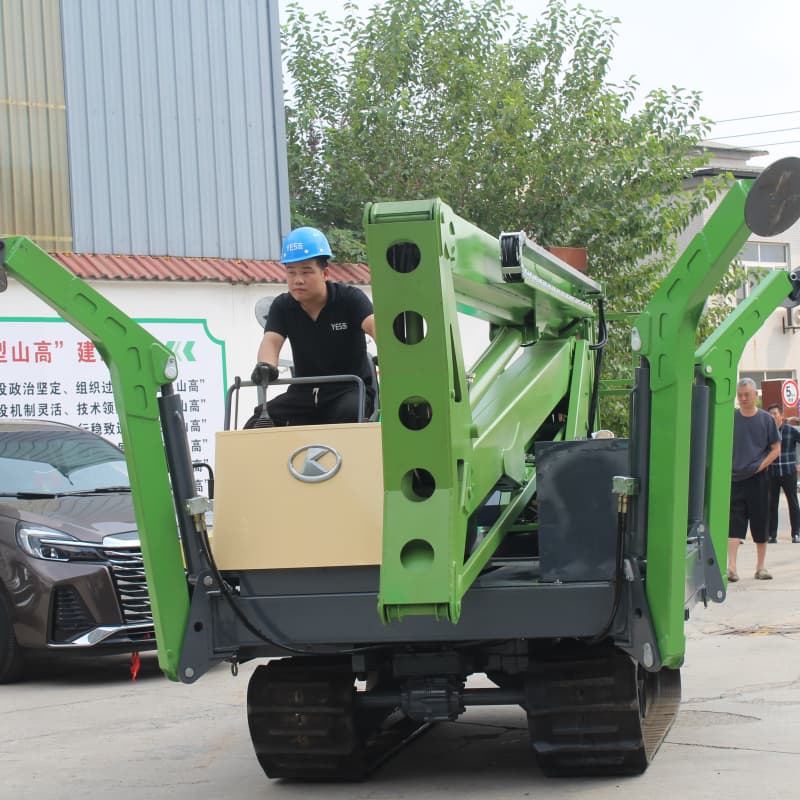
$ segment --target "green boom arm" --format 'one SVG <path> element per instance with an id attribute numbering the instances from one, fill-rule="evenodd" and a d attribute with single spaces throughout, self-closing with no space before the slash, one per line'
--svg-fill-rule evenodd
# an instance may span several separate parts
<path id="1" fill-rule="evenodd" d="M 80 279 L 74 276 L 26 237 L 13 237 L 0 242 L 0 254 L 5 269 L 92 341 L 109 369 L 121 429 L 154 618 L 160 667 L 169 678 L 177 680 L 177 671 L 189 607 L 188 589 L 183 564 L 172 492 L 160 425 L 157 398 L 161 387 L 174 381 L 177 376 L 176 360 L 170 350 Z"/>
<path id="2" fill-rule="evenodd" d="M 557 415 L 556 427 L 545 434 L 552 439 L 586 437 L 594 361 L 587 344 L 592 341 L 593 298 L 600 296 L 600 286 L 545 251 L 512 233 L 502 243 L 460 218 L 439 200 L 374 204 L 365 209 L 365 224 L 382 372 L 381 391 L 384 486 L 384 533 L 378 610 L 385 622 L 416 613 L 458 621 L 462 598 L 533 495 L 537 484 L 530 456 L 534 437 Z M 463 310 L 492 323 L 494 336 L 484 353 L 468 371 L 464 365 L 456 311 Z M 499 487 L 510 497 L 490 529 L 478 531 L 474 514 Z"/>

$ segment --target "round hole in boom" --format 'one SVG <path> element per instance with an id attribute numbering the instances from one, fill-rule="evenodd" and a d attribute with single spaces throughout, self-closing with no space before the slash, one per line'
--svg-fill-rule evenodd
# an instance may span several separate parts
<path id="1" fill-rule="evenodd" d="M 418 574 L 428 571 L 433 563 L 434 559 L 434 551 L 432 546 L 428 541 L 421 539 L 415 539 L 406 543 L 402 549 L 400 559 L 402 566 L 409 571 Z"/>
<path id="2" fill-rule="evenodd" d="M 419 266 L 421 259 L 421 254 L 418 246 L 412 242 L 400 242 L 390 246 L 387 250 L 386 256 L 389 266 L 398 273 L 409 273 L 415 270 Z"/>
<path id="3" fill-rule="evenodd" d="M 393 322 L 393 331 L 396 338 L 402 343 L 409 345 L 413 345 L 422 341 L 427 334 L 427 323 L 424 317 L 420 314 L 414 311 L 404 311 L 397 315 Z"/>
<path id="4" fill-rule="evenodd" d="M 399 413 L 399 417 L 402 424 L 409 430 L 422 430 L 430 423 L 432 416 L 432 409 L 430 404 L 424 398 L 418 397 L 409 397 L 400 404 Z"/>
<path id="5" fill-rule="evenodd" d="M 431 497 L 435 491 L 436 485 L 433 475 L 427 470 L 423 468 L 418 467 L 408 471 L 403 477 L 401 481 L 401 490 L 406 498 L 415 502 L 421 502 Z"/>

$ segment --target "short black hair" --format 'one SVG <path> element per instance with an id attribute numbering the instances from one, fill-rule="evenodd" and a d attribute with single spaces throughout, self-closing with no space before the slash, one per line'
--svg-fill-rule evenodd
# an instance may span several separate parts
<path id="1" fill-rule="evenodd" d="M 783 408 L 778 404 L 772 403 L 774 404 L 770 404 L 767 408 L 767 411 L 772 411 L 770 410 L 777 409 L 783 416 Z"/>
<path id="2" fill-rule="evenodd" d="M 315 266 L 321 270 L 323 270 L 329 267 L 329 256 L 316 256 L 308 260 L 313 261 Z M 291 262 L 283 266 L 287 269 L 292 266 L 298 262 Z"/>

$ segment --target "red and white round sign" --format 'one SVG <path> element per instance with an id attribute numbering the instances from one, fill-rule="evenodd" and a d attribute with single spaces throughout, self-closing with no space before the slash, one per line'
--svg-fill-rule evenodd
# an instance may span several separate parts
<path id="1" fill-rule="evenodd" d="M 797 407 L 798 405 L 798 397 L 800 393 L 798 389 L 798 382 L 792 379 L 784 381 L 781 388 L 781 395 L 784 408 Z"/>

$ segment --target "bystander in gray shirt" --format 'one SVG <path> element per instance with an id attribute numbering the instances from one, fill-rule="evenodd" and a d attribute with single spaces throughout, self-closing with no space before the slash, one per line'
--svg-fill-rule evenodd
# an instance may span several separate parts
<path id="1" fill-rule="evenodd" d="M 753 476 L 775 442 L 780 441 L 780 435 L 775 421 L 770 414 L 761 409 L 757 409 L 757 413 L 750 417 L 743 416 L 737 408 L 734 417 L 732 479 L 734 482 L 744 480 Z"/>

